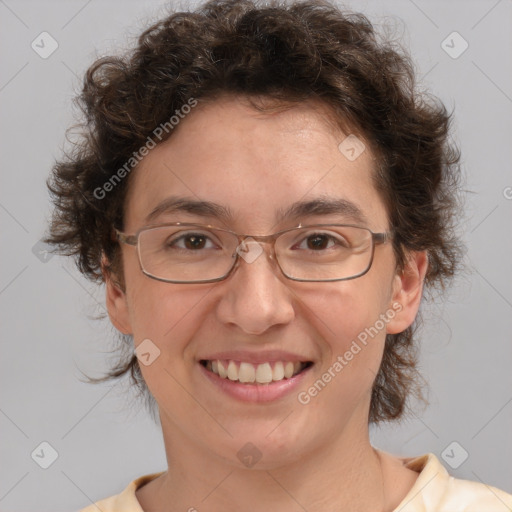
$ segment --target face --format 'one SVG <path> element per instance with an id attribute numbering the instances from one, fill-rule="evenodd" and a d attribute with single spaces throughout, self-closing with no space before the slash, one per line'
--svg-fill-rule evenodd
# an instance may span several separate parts
<path id="1" fill-rule="evenodd" d="M 405 273 L 397 275 L 391 243 L 377 245 L 371 270 L 357 279 L 333 282 L 296 282 L 283 277 L 267 249 L 251 263 L 242 259 L 233 273 L 224 281 L 198 284 L 171 284 L 152 279 L 141 272 L 135 247 L 122 244 L 125 291 L 107 280 L 107 304 L 112 321 L 121 332 L 132 334 L 136 347 L 147 339 L 160 353 L 148 366 L 141 364 L 142 375 L 159 406 L 164 436 L 235 466 L 243 467 L 243 459 L 236 454 L 250 441 L 262 455 L 259 467 L 273 468 L 336 444 L 360 442 L 366 433 L 372 384 L 380 366 L 386 333 L 400 332 L 413 321 L 421 295 L 421 281 L 427 266 L 424 255 L 412 255 Z M 349 159 L 337 148 L 347 135 L 327 124 L 325 106 L 307 103 L 273 114 L 257 112 L 245 101 L 228 97 L 199 105 L 179 124 L 171 138 L 150 151 L 132 175 L 126 204 L 124 232 L 132 234 L 149 223 L 186 222 L 214 225 L 244 234 L 265 235 L 301 225 L 334 223 L 357 224 L 378 233 L 390 229 L 384 204 L 372 181 L 375 160 L 368 147 L 355 159 Z M 241 362 L 251 364 L 262 376 L 269 367 L 274 370 L 278 362 L 308 362 L 308 367 L 292 378 L 268 384 L 243 384 L 214 374 L 203 366 L 205 360 L 233 361 L 237 369 Z M 217 204 L 233 216 L 218 218 L 214 211 L 169 209 L 148 220 L 148 214 L 169 197 Z M 297 202 L 308 203 L 320 199 L 343 201 L 352 206 L 338 211 L 303 210 L 298 218 L 280 215 Z"/>

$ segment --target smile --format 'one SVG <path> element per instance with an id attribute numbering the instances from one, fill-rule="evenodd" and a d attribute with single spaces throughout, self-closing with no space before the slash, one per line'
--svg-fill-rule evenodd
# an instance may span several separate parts
<path id="1" fill-rule="evenodd" d="M 245 384 L 269 384 L 273 382 L 277 382 L 294 377 L 312 365 L 312 362 L 306 362 L 276 361 L 257 364 L 242 361 L 226 360 L 201 360 L 200 363 L 209 371 L 224 379 Z"/>

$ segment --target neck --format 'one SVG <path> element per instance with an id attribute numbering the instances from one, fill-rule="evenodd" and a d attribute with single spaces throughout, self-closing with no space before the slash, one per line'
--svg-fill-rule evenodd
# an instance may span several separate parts
<path id="1" fill-rule="evenodd" d="M 367 428 L 341 435 L 306 454 L 300 446 L 294 451 L 298 454 L 296 460 L 282 465 L 278 460 L 260 467 L 257 463 L 251 468 L 241 468 L 222 458 L 207 447 L 195 444 L 181 432 L 172 428 L 171 422 L 162 416 L 162 424 L 169 468 L 166 473 L 137 492 L 137 497 L 146 512 L 168 509 L 171 502 L 176 510 L 199 510 L 206 509 L 212 512 L 249 509 L 255 512 L 265 512 L 271 509 L 290 512 L 302 509 L 309 512 L 332 511 L 343 509 L 385 511 L 385 495 L 384 474 L 380 457 L 370 444 Z"/>

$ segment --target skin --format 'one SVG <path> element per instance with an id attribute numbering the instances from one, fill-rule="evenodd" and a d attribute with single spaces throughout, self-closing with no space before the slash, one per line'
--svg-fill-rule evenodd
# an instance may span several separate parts
<path id="1" fill-rule="evenodd" d="M 391 244 L 377 245 L 373 265 L 368 274 L 353 280 L 325 283 L 304 283 L 287 280 L 264 254 L 251 264 L 244 262 L 224 281 L 205 284 L 169 284 L 150 279 L 141 272 L 135 248 L 122 244 L 125 291 L 106 275 L 107 306 L 112 323 L 123 333 L 132 334 L 136 346 L 148 337 L 160 349 L 160 356 L 149 366 L 140 365 L 145 381 L 158 403 L 169 470 L 135 493 L 145 512 L 168 509 L 221 511 L 247 509 L 247 503 L 254 512 L 273 510 L 285 511 L 393 510 L 411 488 L 418 474 L 404 467 L 402 459 L 374 450 L 369 441 L 368 416 L 372 385 L 382 357 L 385 334 L 401 332 L 413 322 L 420 303 L 427 264 L 426 253 L 411 253 L 406 269 L 398 275 Z M 327 122 L 325 106 L 318 103 L 303 103 L 288 110 L 269 114 L 256 111 L 242 98 L 224 97 L 198 106 L 178 125 L 170 139 L 151 150 L 133 173 L 126 203 L 124 232 L 132 234 L 145 225 L 145 216 L 161 201 L 172 195 L 212 201 L 230 208 L 235 216 L 229 224 L 185 212 L 164 215 L 152 222 L 207 222 L 242 233 L 263 235 L 296 226 L 298 222 L 277 223 L 276 210 L 296 201 L 326 196 L 346 199 L 356 204 L 368 220 L 366 226 L 376 233 L 390 229 L 386 208 L 372 181 L 374 157 L 368 148 L 352 163 L 337 148 L 346 135 Z M 311 386 L 349 347 L 358 334 L 373 323 L 396 302 L 403 308 L 308 405 L 299 404 L 296 392 L 264 405 L 240 402 L 216 389 L 199 371 L 197 359 L 210 351 L 283 349 L 315 362 L 299 392 Z M 236 454 L 249 441 L 263 454 L 261 460 L 251 468 L 245 467 Z M 343 216 L 332 214 L 299 218 L 304 223 L 351 222 Z"/>

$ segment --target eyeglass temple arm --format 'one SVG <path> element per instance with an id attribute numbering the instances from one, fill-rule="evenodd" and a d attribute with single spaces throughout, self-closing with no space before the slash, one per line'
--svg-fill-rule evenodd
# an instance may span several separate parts
<path id="1" fill-rule="evenodd" d="M 113 239 L 121 242 L 126 244 L 136 246 L 137 244 L 137 238 L 139 238 L 135 235 L 128 235 L 122 232 L 115 228 L 114 227 L 114 231 L 112 235 Z"/>
<path id="2" fill-rule="evenodd" d="M 383 244 L 388 242 L 393 238 L 393 234 L 392 230 L 387 232 L 379 233 L 372 233 L 372 237 L 375 244 Z"/>

